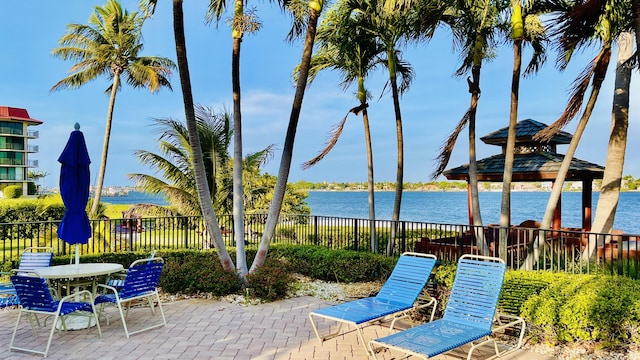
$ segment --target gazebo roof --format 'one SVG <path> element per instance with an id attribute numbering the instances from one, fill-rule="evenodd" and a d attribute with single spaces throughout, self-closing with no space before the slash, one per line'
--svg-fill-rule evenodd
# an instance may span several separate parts
<path id="1" fill-rule="evenodd" d="M 516 142 L 534 142 L 532 138 L 537 133 L 547 127 L 547 125 L 532 119 L 526 119 L 518 122 L 516 126 Z M 493 145 L 502 145 L 506 144 L 508 132 L 508 127 L 505 127 L 480 138 L 485 143 Z M 554 135 L 548 143 L 555 144 L 569 144 L 572 138 L 571 134 L 564 131 L 561 131 Z"/>
<path id="2" fill-rule="evenodd" d="M 561 154 L 546 152 L 537 152 L 539 153 L 517 154 L 514 155 L 514 160 L 512 176 L 514 181 L 550 181 L 555 179 L 562 162 L 565 156 Z M 504 154 L 499 154 L 478 161 L 478 181 L 502 182 L 504 164 Z M 604 167 L 599 165 L 575 158 L 573 158 L 570 165 L 566 178 L 568 180 L 598 179 L 602 179 L 604 171 Z M 468 177 L 469 165 L 467 164 L 444 171 L 443 175 L 449 180 L 466 180 Z"/>

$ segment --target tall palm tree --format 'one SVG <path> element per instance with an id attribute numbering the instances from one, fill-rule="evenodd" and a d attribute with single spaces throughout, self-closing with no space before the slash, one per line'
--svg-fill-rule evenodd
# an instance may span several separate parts
<path id="1" fill-rule="evenodd" d="M 547 41 L 546 32 L 543 24 L 535 12 L 532 12 L 530 6 L 523 6 L 521 0 L 512 0 L 511 5 L 511 32 L 510 36 L 513 41 L 514 64 L 512 74 L 510 114 L 503 172 L 503 182 L 500 219 L 499 220 L 500 227 L 499 252 L 500 257 L 506 260 L 508 230 L 511 224 L 510 214 L 512 173 L 515 153 L 516 127 L 518 116 L 519 90 L 521 74 L 522 52 L 523 45 L 530 44 L 533 49 L 533 55 L 525 71 L 525 75 L 536 72 L 546 58 L 546 51 L 544 46 Z"/>
<path id="2" fill-rule="evenodd" d="M 629 32 L 622 32 L 617 40 L 618 54 L 613 100 L 611 131 L 609 139 L 605 168 L 594 220 L 592 231 L 598 233 L 610 233 L 612 230 L 619 198 L 622 180 L 627 141 L 629 120 L 629 94 L 631 78 L 631 67 L 625 64 L 632 56 L 633 50 L 633 34 Z M 595 250 L 595 238 L 591 238 L 588 249 L 591 256 Z"/>
<path id="3" fill-rule="evenodd" d="M 318 30 L 317 41 L 319 48 L 311 61 L 311 65 L 309 82 L 312 82 L 319 71 L 327 69 L 335 69 L 341 73 L 341 86 L 346 90 L 355 80 L 357 84 L 356 97 L 360 104 L 349 111 L 339 124 L 335 126 L 325 148 L 315 157 L 302 165 L 305 170 L 317 163 L 332 150 L 341 134 L 349 113 L 357 115 L 362 113 L 367 157 L 369 223 L 370 227 L 370 244 L 372 252 L 378 253 L 378 245 L 375 228 L 375 190 L 372 143 L 367 108 L 370 95 L 365 86 L 365 80 L 371 70 L 381 63 L 379 55 L 385 51 L 384 47 L 370 34 L 359 26 L 343 2 L 328 12 Z"/>
<path id="4" fill-rule="evenodd" d="M 419 12 L 412 8 L 403 10 L 397 9 L 385 9 L 383 1 L 371 0 L 355 0 L 347 2 L 359 25 L 365 31 L 373 35 L 384 48 L 384 62 L 388 71 L 389 81 L 393 101 L 396 130 L 397 156 L 396 181 L 394 203 L 391 220 L 395 223 L 399 222 L 403 188 L 404 166 L 404 143 L 402 118 L 400 106 L 400 95 L 408 89 L 414 73 L 409 65 L 401 59 L 401 51 L 397 48 L 407 42 L 416 31 L 419 23 Z M 387 247 L 386 253 L 391 254 L 393 250 L 396 231 L 396 227 L 392 225 L 390 238 Z M 400 76 L 400 84 L 397 82 Z"/>
<path id="5" fill-rule="evenodd" d="M 324 5 L 324 0 L 309 0 L 307 9 L 308 13 L 306 29 L 306 33 L 300 65 L 299 76 L 296 83 L 296 88 L 285 139 L 273 197 L 258 250 L 249 272 L 253 272 L 259 267 L 263 265 L 268 251 L 270 242 L 273 237 L 282 207 L 288 180 L 292 160 L 294 143 L 303 100 L 307 84 L 311 58 L 318 24 L 318 20 L 323 10 Z"/>
<path id="6" fill-rule="evenodd" d="M 475 230 L 476 245 L 483 255 L 488 253 L 488 248 L 482 230 L 482 220 L 480 209 L 478 190 L 476 148 L 475 143 L 476 137 L 475 130 L 477 105 L 481 95 L 480 82 L 482 64 L 489 59 L 497 44 L 498 31 L 506 27 L 505 23 L 501 22 L 499 15 L 504 9 L 505 3 L 491 0 L 454 0 L 451 8 L 442 18 L 443 23 L 447 25 L 452 31 L 455 43 L 461 50 L 463 63 L 456 73 L 460 77 L 471 70 L 471 76 L 467 80 L 471 96 L 469 108 L 452 133 L 442 147 L 438 160 L 437 168 L 432 175 L 433 178 L 439 177 L 445 169 L 458 136 L 464 127 L 468 125 L 469 163 L 469 187 L 471 202 L 472 219 Z"/>
<path id="7" fill-rule="evenodd" d="M 183 0 L 173 0 L 173 20 L 174 36 L 176 44 L 176 53 L 184 106 L 189 142 L 191 146 L 192 158 L 199 204 L 206 228 L 213 239 L 213 243 L 219 260 L 223 268 L 228 271 L 234 271 L 234 265 L 226 249 L 219 224 L 216 217 L 211 200 L 202 152 L 202 148 L 198 137 L 192 90 L 186 50 L 186 44 L 184 28 Z M 157 0 L 141 0 L 140 5 L 148 16 L 154 13 Z"/>
<path id="8" fill-rule="evenodd" d="M 240 57 L 241 43 L 245 32 L 249 33 L 257 31 L 260 27 L 260 23 L 255 18 L 252 13 L 244 13 L 244 0 L 234 0 L 234 12 L 232 20 L 232 80 L 234 125 L 233 182 L 233 206 L 234 232 L 236 240 L 236 268 L 243 277 L 247 272 L 244 244 L 244 229 L 243 178 L 242 131 L 240 76 Z M 226 7 L 226 0 L 210 0 L 207 16 L 208 22 L 214 19 L 219 22 Z"/>
<path id="9" fill-rule="evenodd" d="M 563 113 L 558 120 L 536 135 L 536 139 L 542 140 L 549 139 L 578 114 L 583 105 L 584 99 L 591 83 L 591 92 L 557 175 L 554 186 L 549 198 L 540 229 L 545 230 L 550 229 L 553 217 L 571 161 L 592 113 L 608 68 L 612 52 L 612 46 L 615 40 L 624 30 L 620 21 L 615 21 L 617 12 L 615 5 L 624 2 L 611 2 L 610 6 L 603 6 L 600 12 L 594 12 L 592 7 L 587 3 L 574 5 L 570 11 L 563 12 L 556 22 L 560 52 L 558 63 L 561 69 L 565 69 L 576 50 L 597 41 L 601 43 L 600 51 L 575 81 L 570 99 Z M 544 242 L 535 241 L 533 251 L 527 257 L 521 267 L 525 269 L 531 269 L 544 246 Z"/>
<path id="10" fill-rule="evenodd" d="M 143 56 L 139 54 L 143 49 L 141 29 L 145 18 L 136 12 L 130 13 L 123 9 L 117 0 L 109 0 L 104 7 L 96 6 L 89 19 L 89 24 L 71 24 L 67 26 L 67 32 L 59 41 L 59 46 L 52 51 L 53 55 L 64 60 L 78 60 L 70 70 L 71 74 L 54 85 L 50 91 L 79 88 L 103 74 L 113 81 L 106 92 L 110 92 L 110 96 L 107 114 L 104 140 L 99 173 L 90 215 L 95 216 L 100 200 L 106 168 L 113 114 L 117 91 L 121 88 L 121 80 L 134 88 L 143 87 L 147 88 L 153 93 L 164 87 L 172 89 L 168 79 L 175 64 L 168 58 Z"/>

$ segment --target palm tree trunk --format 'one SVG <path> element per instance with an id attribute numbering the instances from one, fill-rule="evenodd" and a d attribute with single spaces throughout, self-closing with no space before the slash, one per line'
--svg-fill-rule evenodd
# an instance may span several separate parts
<path id="1" fill-rule="evenodd" d="M 184 32 L 184 22 L 182 6 L 182 0 L 173 0 L 173 12 L 174 34 L 176 45 L 176 54 L 185 110 L 185 115 L 191 147 L 197 192 L 200 205 L 206 228 L 213 239 L 215 248 L 223 268 L 228 271 L 234 271 L 233 263 L 226 249 L 222 238 L 222 234 L 214 212 L 208 186 L 200 142 L 197 133 L 197 128 L 195 116 L 194 105 L 188 65 Z"/>
<path id="2" fill-rule="evenodd" d="M 363 121 L 365 137 L 367 157 L 368 179 L 368 196 L 369 218 L 370 241 L 371 251 L 374 253 L 378 253 L 378 245 L 375 220 L 376 219 L 375 208 L 375 183 L 374 178 L 373 155 L 370 128 L 367 109 L 364 107 L 363 114 Z M 366 104 L 362 103 L 363 107 Z"/>
<path id="3" fill-rule="evenodd" d="M 289 175 L 293 153 L 294 142 L 302 104 L 307 83 L 312 53 L 317 27 L 318 19 L 322 10 L 323 5 L 322 1 L 312 1 L 309 6 L 309 14 L 307 30 L 300 66 L 299 74 L 287 131 L 274 192 L 261 241 L 253 263 L 249 271 L 250 273 L 256 270 L 259 266 L 263 265 L 267 255 L 270 242 L 275 232 L 283 202 Z"/>
<path id="4" fill-rule="evenodd" d="M 526 270 L 532 270 L 540 255 L 545 246 L 545 241 L 539 236 L 546 236 L 551 225 L 556 207 L 561 195 L 563 185 L 570 165 L 580 140 L 592 113 L 604 79 L 604 75 L 600 76 L 596 76 L 593 80 L 592 91 L 582 116 L 581 117 L 568 148 L 555 180 L 541 224 L 539 234 L 532 244 L 532 250 L 528 254 L 520 268 Z M 607 69 L 606 63 L 602 68 Z M 602 51 L 611 51 L 605 49 Z"/>
<path id="5" fill-rule="evenodd" d="M 510 221 L 511 189 L 516 135 L 516 129 L 518 113 L 519 91 L 519 86 L 521 71 L 522 43 L 522 39 L 516 39 L 514 42 L 514 65 L 512 75 L 512 79 L 509 126 L 505 154 L 503 177 L 503 182 L 500 219 L 499 257 L 506 261 L 507 257 L 507 238 L 509 233 Z"/>
<path id="6" fill-rule="evenodd" d="M 403 134 L 401 113 L 399 99 L 399 94 L 397 82 L 395 53 L 391 47 L 387 52 L 389 66 L 388 66 L 393 99 L 394 110 L 396 121 L 397 153 L 397 167 L 395 193 L 394 204 L 392 215 L 392 224 L 390 237 L 387 246 L 387 255 L 390 256 L 393 252 L 395 241 L 397 234 L 397 225 L 400 218 L 401 205 L 403 189 L 403 162 L 404 158 L 403 149 Z"/>
<path id="7" fill-rule="evenodd" d="M 631 78 L 631 67 L 621 65 L 631 57 L 633 50 L 633 35 L 629 32 L 624 32 L 618 38 L 618 54 L 613 102 L 611 131 L 608 148 L 604 174 L 596 211 L 596 215 L 592 227 L 592 232 L 599 233 L 610 233 L 613 227 L 619 196 L 624 164 L 627 141 L 628 127 L 629 94 Z M 590 256 L 594 253 L 596 246 L 596 237 L 590 237 L 589 245 L 584 254 Z"/>
<path id="8" fill-rule="evenodd" d="M 234 30 L 232 57 L 232 83 L 234 110 L 233 139 L 234 143 L 233 164 L 233 210 L 234 232 L 236 243 L 236 268 L 241 277 L 245 277 L 247 272 L 246 255 L 245 256 L 244 219 L 243 184 L 242 131 L 241 107 L 240 76 L 240 54 L 242 38 L 241 34 L 234 34 L 238 30 Z M 236 9 L 243 4 L 242 0 L 236 2 Z"/>
<path id="9" fill-rule="evenodd" d="M 473 220 L 474 232 L 477 246 L 481 254 L 488 255 L 488 248 L 484 238 L 483 225 L 480 209 L 478 182 L 478 177 L 476 151 L 476 130 L 475 132 L 477 106 L 480 95 L 480 79 L 481 65 L 474 65 L 472 69 L 472 83 L 470 84 L 471 100 L 469 116 L 468 140 L 469 144 L 469 183 Z"/>
<path id="10" fill-rule="evenodd" d="M 96 218 L 98 209 L 104 182 L 110 138 L 112 124 L 112 120 L 116 97 L 118 86 L 119 88 L 120 74 L 121 70 L 117 69 L 114 72 L 114 77 L 110 97 L 106 122 L 104 140 L 97 183 L 90 213 L 90 217 Z"/>

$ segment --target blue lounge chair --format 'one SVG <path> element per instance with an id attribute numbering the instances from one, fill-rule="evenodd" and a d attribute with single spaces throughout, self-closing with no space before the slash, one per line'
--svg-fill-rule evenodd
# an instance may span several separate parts
<path id="1" fill-rule="evenodd" d="M 161 303 L 157 288 L 164 263 L 162 257 L 154 257 L 150 259 L 140 259 L 133 262 L 128 269 L 124 282 L 121 288 L 99 284 L 98 287 L 104 288 L 104 294 L 96 296 L 95 304 L 100 306 L 99 314 L 104 315 L 104 305 L 108 303 L 114 304 L 118 309 L 125 333 L 127 338 L 136 333 L 163 326 L 166 326 L 166 320 Z M 131 306 L 134 301 L 146 299 L 151 309 L 152 316 L 155 312 L 155 306 L 154 301 L 156 301 L 162 317 L 162 322 L 140 329 L 134 331 L 130 331 L 127 325 L 126 319 Z M 123 310 L 123 306 L 126 306 L 126 315 Z"/>
<path id="2" fill-rule="evenodd" d="M 49 247 L 28 247 L 22 252 L 20 261 L 17 269 L 23 271 L 33 270 L 38 268 L 50 266 L 53 258 L 53 250 Z M 17 306 L 19 302 L 16 293 L 13 283 L 7 282 L 0 283 L 0 308 L 11 306 Z M 10 275 L 11 273 L 0 272 L 0 275 Z"/>
<path id="3" fill-rule="evenodd" d="M 372 352 L 364 339 L 362 328 L 375 322 L 393 318 L 390 327 L 391 332 L 397 320 L 407 316 L 412 309 L 421 308 L 432 306 L 431 318 L 433 318 L 436 306 L 436 301 L 433 297 L 428 298 L 426 303 L 416 305 L 417 301 L 425 286 L 436 263 L 436 257 L 430 254 L 412 253 L 404 253 L 400 257 L 391 274 L 379 292 L 375 297 L 364 298 L 316 310 L 310 313 L 309 317 L 315 333 L 321 342 L 339 335 L 343 324 L 353 325 L 356 329 L 359 337 L 368 353 Z M 340 323 L 336 331 L 325 336 L 320 335 L 314 317 L 322 318 Z"/>
<path id="4" fill-rule="evenodd" d="M 382 348 L 386 348 L 401 351 L 407 355 L 426 359 L 459 347 L 466 344 L 472 344 L 466 359 L 470 359 L 475 348 L 493 341 L 496 355 L 501 356 L 507 352 L 500 353 L 497 344 L 491 335 L 496 332 L 519 325 L 521 328 L 520 341 L 510 352 L 520 347 L 524 333 L 525 321 L 517 317 L 508 323 L 503 323 L 496 327 L 493 326 L 496 315 L 496 308 L 502 287 L 506 266 L 501 259 L 476 255 L 464 255 L 459 259 L 456 277 L 443 318 L 427 323 L 381 338 L 372 340 L 369 344 L 375 353 Z"/>
<path id="5" fill-rule="evenodd" d="M 20 303 L 20 308 L 10 343 L 10 349 L 40 354 L 46 357 L 50 347 L 53 335 L 59 320 L 62 329 L 66 330 L 65 317 L 73 315 L 83 316 L 87 317 L 87 327 L 90 328 L 91 320 L 94 318 L 100 337 L 102 337 L 101 330 L 97 320 L 92 294 L 86 290 L 75 293 L 57 300 L 54 299 L 47 284 L 46 279 L 37 277 L 35 273 L 20 272 L 16 275 L 11 276 L 11 280 L 15 287 Z M 45 315 L 44 327 L 46 326 L 47 316 L 54 316 L 46 347 L 43 351 L 14 345 L 16 336 L 23 313 L 25 314 L 32 328 L 34 335 L 37 335 L 34 324 L 41 325 L 37 315 Z M 76 301 L 77 298 L 83 298 L 87 300 L 86 302 Z"/>

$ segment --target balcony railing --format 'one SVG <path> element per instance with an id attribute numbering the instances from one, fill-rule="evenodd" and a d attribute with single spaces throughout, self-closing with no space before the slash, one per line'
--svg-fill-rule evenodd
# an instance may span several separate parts
<path id="1" fill-rule="evenodd" d="M 522 268 L 577 273 L 609 272 L 640 279 L 640 235 L 630 234 L 600 234 L 571 230 L 544 230 L 520 227 L 502 228 L 490 226 L 476 227 L 467 225 L 426 223 L 403 221 L 375 220 L 301 215 L 281 215 L 271 244 L 315 245 L 331 249 L 343 249 L 372 252 L 370 225 L 374 225 L 376 239 L 378 243 L 378 253 L 383 254 L 390 248 L 393 257 L 407 251 L 414 251 L 434 254 L 443 262 L 454 262 L 464 253 L 481 253 L 481 244 L 486 244 L 486 254 L 505 258 L 509 267 L 513 269 Z M 197 249 L 201 250 L 213 248 L 212 243 L 204 228 L 201 217 L 151 217 L 147 218 L 92 220 L 93 233 L 87 244 L 80 246 L 83 254 L 156 249 Z M 55 236 L 59 221 L 25 223 L 0 223 L 0 245 L 4 250 L 1 254 L 3 262 L 18 258 L 21 251 L 28 246 L 52 246 L 58 255 L 73 254 L 73 248 Z M 244 233 L 247 248 L 258 248 L 266 218 L 265 214 L 253 214 L 246 217 Z M 225 245 L 232 248 L 235 244 L 232 215 L 219 215 L 218 220 L 221 227 Z"/>
<path id="2" fill-rule="evenodd" d="M 39 138 L 39 131 L 27 131 L 27 137 L 31 139 L 35 139 Z"/>
<path id="3" fill-rule="evenodd" d="M 6 143 L 2 145 L 0 145 L 0 150 L 13 150 L 24 151 L 24 144 L 18 143 Z"/>
<path id="4" fill-rule="evenodd" d="M 28 146 L 28 152 L 32 153 L 36 153 L 39 152 L 39 146 L 37 145 L 32 145 Z"/>
<path id="5" fill-rule="evenodd" d="M 23 133 L 22 129 L 18 129 L 9 127 L 0 127 L 0 134 L 5 135 L 23 135 Z"/>
<path id="6" fill-rule="evenodd" d="M 17 166 L 24 165 L 24 161 L 21 159 L 2 158 L 0 158 L 0 165 L 12 165 Z"/>

